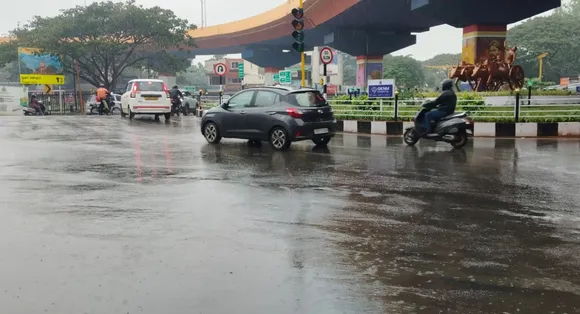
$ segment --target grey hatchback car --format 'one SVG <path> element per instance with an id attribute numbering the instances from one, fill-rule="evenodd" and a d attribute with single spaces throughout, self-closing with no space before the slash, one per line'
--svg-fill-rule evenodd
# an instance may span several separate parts
<path id="1" fill-rule="evenodd" d="M 214 144 L 219 143 L 222 138 L 233 138 L 246 139 L 256 142 L 268 141 L 275 150 L 286 150 L 294 141 L 311 140 L 317 145 L 322 146 L 327 145 L 336 132 L 336 122 L 332 109 L 324 97 L 318 90 L 308 88 L 294 89 L 276 86 L 246 89 L 237 93 L 220 106 L 205 111 L 201 121 L 201 132 L 209 143 Z"/>

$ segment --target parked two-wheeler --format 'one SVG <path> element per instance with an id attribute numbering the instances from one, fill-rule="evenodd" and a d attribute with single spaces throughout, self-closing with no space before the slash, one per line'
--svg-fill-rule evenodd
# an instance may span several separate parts
<path id="1" fill-rule="evenodd" d="M 472 120 L 468 117 L 466 112 L 460 113 L 454 113 L 443 118 L 434 125 L 432 125 L 432 132 L 423 136 L 420 135 L 424 132 L 424 118 L 426 113 L 435 107 L 429 102 L 422 105 L 422 109 L 416 115 L 413 120 L 415 125 L 406 129 L 403 136 L 405 143 L 410 146 L 416 144 L 421 138 L 430 140 L 447 142 L 455 148 L 460 148 L 466 145 L 469 137 L 472 134 L 473 124 Z"/>
<path id="2" fill-rule="evenodd" d="M 40 115 L 36 109 L 31 107 L 24 107 L 23 110 L 23 114 L 26 116 L 36 116 Z M 49 115 L 49 114 L 46 110 L 46 108 L 42 101 L 38 101 L 40 108 L 44 115 Z"/>

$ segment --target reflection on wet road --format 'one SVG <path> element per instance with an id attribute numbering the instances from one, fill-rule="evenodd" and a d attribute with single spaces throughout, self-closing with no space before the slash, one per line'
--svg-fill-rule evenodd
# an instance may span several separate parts
<path id="1" fill-rule="evenodd" d="M 426 143 L 414 148 L 405 147 L 400 138 L 370 137 L 345 134 L 334 139 L 329 149 L 314 149 L 310 143 L 297 143 L 287 152 L 273 152 L 268 146 L 250 147 L 243 141 L 225 140 L 219 145 L 210 147 L 200 135 L 198 120 L 192 117 L 166 124 L 143 120 L 129 122 L 116 117 L 0 118 L 0 215 L 0 301 L 2 313 L 277 313 L 580 313 L 580 142 L 576 140 L 506 140 L 478 139 L 461 151 L 451 151 L 447 145 Z"/>

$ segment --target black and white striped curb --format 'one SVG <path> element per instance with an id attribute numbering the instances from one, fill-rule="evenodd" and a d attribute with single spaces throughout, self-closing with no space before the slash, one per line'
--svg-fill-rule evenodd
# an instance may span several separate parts
<path id="1" fill-rule="evenodd" d="M 570 137 L 580 137 L 580 122 L 535 123 L 497 123 L 475 122 L 473 128 L 473 135 L 479 137 L 549 137 L 553 136 Z M 405 129 L 414 125 L 412 122 L 376 121 L 365 121 L 343 120 L 337 122 L 337 131 L 349 133 L 381 134 L 386 135 L 402 135 Z"/>

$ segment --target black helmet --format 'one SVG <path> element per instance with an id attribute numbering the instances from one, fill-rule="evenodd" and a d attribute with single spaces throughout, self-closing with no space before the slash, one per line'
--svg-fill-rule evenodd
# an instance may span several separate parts
<path id="1" fill-rule="evenodd" d="M 171 88 L 176 89 L 178 89 L 178 87 L 179 86 L 175 85 Z"/>
<path id="2" fill-rule="evenodd" d="M 453 81 L 450 79 L 446 79 L 441 83 L 441 87 L 442 91 L 451 90 L 452 90 L 453 86 Z"/>
<path id="3" fill-rule="evenodd" d="M 31 94 L 30 98 L 32 99 L 37 97 L 36 96 L 35 94 Z"/>

